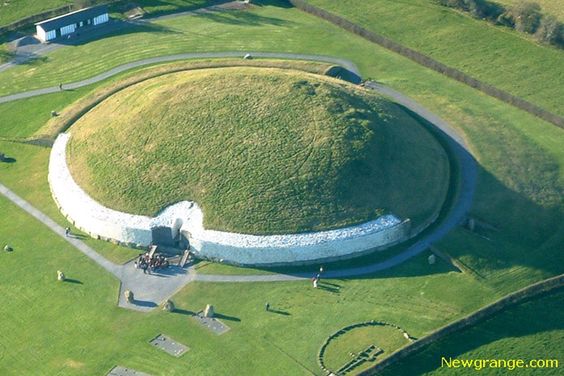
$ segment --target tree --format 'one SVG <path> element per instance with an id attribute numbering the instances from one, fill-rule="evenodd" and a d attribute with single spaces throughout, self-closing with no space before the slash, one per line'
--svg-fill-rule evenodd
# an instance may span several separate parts
<path id="1" fill-rule="evenodd" d="M 564 26 L 553 16 L 544 16 L 541 20 L 536 35 L 540 41 L 560 46 L 564 45 Z"/>
<path id="2" fill-rule="evenodd" d="M 538 28 L 540 24 L 542 16 L 541 13 L 541 8 L 539 4 L 532 2 L 521 2 L 510 8 L 508 12 L 509 15 L 513 20 L 514 25 L 516 30 L 533 34 Z"/>

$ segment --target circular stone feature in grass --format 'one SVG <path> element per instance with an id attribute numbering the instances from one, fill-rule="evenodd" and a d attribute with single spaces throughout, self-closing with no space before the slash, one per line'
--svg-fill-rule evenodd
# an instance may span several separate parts
<path id="1" fill-rule="evenodd" d="M 91 110 L 72 126 L 67 158 L 74 178 L 87 193 L 104 205 L 116 210 L 152 216 L 173 203 L 184 200 L 195 200 L 204 211 L 204 227 L 213 229 L 240 233 L 273 234 L 324 230 L 348 226 L 371 220 L 384 213 L 392 213 L 403 218 L 411 218 L 414 227 L 437 212 L 443 203 L 447 191 L 449 168 L 446 153 L 430 133 L 398 105 L 365 89 L 332 78 L 288 70 L 238 67 L 182 72 L 151 79 L 118 92 Z"/>
<path id="2" fill-rule="evenodd" d="M 397 327 L 390 325 L 378 324 L 348 328 L 329 340 L 323 350 L 322 357 L 322 363 L 324 367 L 336 374 L 347 374 L 348 372 L 357 373 L 368 368 L 389 355 L 396 350 L 410 342 L 404 335 L 403 331 Z"/>

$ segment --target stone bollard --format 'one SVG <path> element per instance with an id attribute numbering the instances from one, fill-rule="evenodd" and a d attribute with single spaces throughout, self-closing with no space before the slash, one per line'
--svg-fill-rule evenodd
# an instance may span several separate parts
<path id="1" fill-rule="evenodd" d="M 173 312 L 175 309 L 174 303 L 170 300 L 167 299 L 163 304 L 162 306 L 162 310 L 165 311 L 169 312 Z"/>
<path id="2" fill-rule="evenodd" d="M 57 280 L 60 281 L 65 281 L 65 276 L 63 272 L 61 271 L 57 271 Z"/>
<path id="3" fill-rule="evenodd" d="M 436 256 L 433 254 L 432 254 L 428 257 L 428 261 L 429 265 L 432 265 L 436 263 Z"/>
<path id="4" fill-rule="evenodd" d="M 214 309 L 213 305 L 208 304 L 205 309 L 204 312 L 204 317 L 211 318 L 215 317 L 214 316 Z"/>
<path id="5" fill-rule="evenodd" d="M 134 295 L 132 291 L 128 290 L 127 289 L 124 293 L 124 294 L 126 301 L 126 302 L 131 303 L 134 301 Z"/>

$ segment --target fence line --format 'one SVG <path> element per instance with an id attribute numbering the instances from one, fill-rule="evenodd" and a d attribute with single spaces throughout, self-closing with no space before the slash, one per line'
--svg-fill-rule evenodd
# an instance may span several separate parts
<path id="1" fill-rule="evenodd" d="M 556 276 L 525 287 L 515 292 L 509 294 L 463 318 L 440 328 L 428 335 L 398 350 L 373 367 L 359 374 L 362 376 L 374 375 L 385 368 L 407 357 L 407 356 L 420 350 L 432 343 L 448 335 L 471 326 L 482 320 L 494 315 L 504 309 L 545 293 L 564 287 L 564 274 Z"/>
<path id="2" fill-rule="evenodd" d="M 413 61 L 444 75 L 481 91 L 484 93 L 520 109 L 530 113 L 561 128 L 564 128 L 564 118 L 546 110 L 541 107 L 477 79 L 461 71 L 439 62 L 428 56 L 400 44 L 383 36 L 379 35 L 341 17 L 312 5 L 304 0 L 288 0 L 292 5 L 301 10 L 321 18 L 374 43 L 408 58 Z"/>

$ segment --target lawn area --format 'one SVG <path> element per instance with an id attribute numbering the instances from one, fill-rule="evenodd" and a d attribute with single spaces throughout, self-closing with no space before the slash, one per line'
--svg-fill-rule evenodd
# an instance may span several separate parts
<path id="1" fill-rule="evenodd" d="M 560 290 L 549 295 L 511 307 L 488 320 L 438 341 L 416 354 L 409 356 L 396 365 L 385 370 L 381 375 L 450 375 L 455 371 L 446 367 L 441 367 L 441 358 L 474 359 L 522 359 L 526 362 L 535 359 L 558 359 L 560 369 L 564 360 L 564 352 L 563 347 L 558 345 L 564 341 L 564 291 Z M 526 374 L 545 375 L 557 375 L 562 372 L 554 368 L 528 369 Z M 480 373 L 489 374 L 507 374 L 509 370 L 505 369 L 489 369 L 483 368 Z M 473 375 L 477 372 L 474 368 L 460 369 L 455 373 L 465 375 Z M 523 370 L 514 369 L 515 374 L 525 374 Z"/>
<path id="2" fill-rule="evenodd" d="M 335 79 L 300 72 L 266 68 L 248 68 L 239 67 L 202 70 L 169 74 L 127 88 L 105 100 L 71 127 L 72 137 L 68 147 L 68 159 L 73 177 L 94 199 L 115 210 L 152 216 L 168 205 L 187 199 L 196 201 L 204 211 L 204 227 L 219 230 L 258 234 L 293 233 L 342 227 L 368 221 L 389 212 L 412 221 L 416 227 L 441 209 L 447 191 L 449 168 L 446 153 L 427 131 L 393 103 L 369 91 Z"/>
<path id="3" fill-rule="evenodd" d="M 17 139 L 29 137 L 38 129 L 44 125 L 51 117 L 51 111 L 55 111 L 59 113 L 67 106 L 90 91 L 92 87 L 86 87 L 75 90 L 62 92 L 5 103 L 0 104 L 0 119 L 6 119 L 0 130 L 0 138 L 11 139 Z M 33 108 L 33 111 L 20 111 L 23 108 Z"/>
<path id="4" fill-rule="evenodd" d="M 510 250 L 516 249 L 521 256 L 520 264 L 530 271 L 534 270 L 533 278 L 550 275 L 563 269 L 553 261 L 553 256 L 560 255 L 556 240 L 552 235 L 562 232 L 558 224 L 563 223 L 561 198 L 564 182 L 561 171 L 564 163 L 563 136 L 560 129 L 431 71 L 348 33 L 343 33 L 337 28 L 293 9 L 264 5 L 240 19 L 271 20 L 252 26 L 257 38 L 249 40 L 247 30 L 233 20 L 233 13 L 223 14 L 200 18 L 184 17 L 167 20 L 167 25 L 183 25 L 188 18 L 194 27 L 209 30 L 216 30 L 216 35 L 191 33 L 186 38 L 194 45 L 204 44 L 210 49 L 220 49 L 226 46 L 234 32 L 240 32 L 239 46 L 274 51 L 280 49 L 293 52 L 311 52 L 354 59 L 365 76 L 379 77 L 379 81 L 414 98 L 464 133 L 481 165 L 478 190 L 473 211 L 473 215 L 502 228 L 494 236 Z M 124 46 L 112 55 L 118 55 L 134 43 L 134 35 L 126 34 L 84 46 L 61 49 L 50 55 L 49 61 L 36 67 L 17 67 L 0 75 L 12 74 L 20 69 L 27 70 L 29 80 L 25 85 L 36 87 L 35 75 L 49 66 L 60 70 L 51 63 L 61 58 L 71 62 L 72 66 L 85 68 L 84 72 L 72 68 L 68 74 L 84 78 L 95 69 L 96 74 L 112 65 L 101 58 L 95 67 L 91 66 L 91 54 L 86 52 L 105 43 L 122 41 Z M 20 184 L 45 191 L 48 187 L 13 179 L 12 188 L 17 191 Z M 538 258 L 535 252 L 550 238 L 555 246 L 548 245 Z M 133 49 L 135 54 L 126 54 L 119 59 L 136 58 L 141 49 Z M 483 239 L 475 236 L 468 239 L 479 247 Z M 278 39 L 280 30 L 284 31 L 284 44 Z M 468 248 L 464 246 L 457 250 L 463 255 Z M 24 76 L 14 78 L 24 84 Z M 265 34 L 272 37 L 271 43 L 266 39 Z M 535 259 L 535 266 L 526 264 Z M 454 242 L 453 247 L 458 248 L 461 244 Z M 147 56 L 152 50 L 142 52 Z M 159 32 L 150 35 L 157 38 Z M 48 192 L 41 197 L 49 197 Z M 514 249 L 513 244 L 521 244 Z"/>
<path id="5" fill-rule="evenodd" d="M 15 159 L 15 163 L 0 163 L 0 182 L 5 185 L 54 220 L 63 227 L 69 226 L 69 222 L 61 215 L 50 194 L 47 179 L 47 168 L 50 149 L 42 147 L 12 142 L 0 141 L 0 150 L 8 156 Z M 117 263 L 123 263 L 135 257 L 139 251 L 115 245 L 111 243 L 100 241 L 87 237 L 84 241 L 110 260 Z M 73 233 L 81 233 L 77 229 L 72 228 Z M 52 99 L 47 96 L 42 98 Z"/>
<path id="6" fill-rule="evenodd" d="M 538 44 L 517 32 L 504 28 L 493 26 L 485 21 L 476 20 L 467 15 L 439 5 L 431 0 L 408 0 L 399 2 L 392 0 L 375 0 L 371 1 L 353 0 L 334 1 L 330 0 L 307 0 L 312 4 L 337 14 L 368 29 L 427 55 L 447 65 L 458 69 L 482 81 L 493 85 L 560 115 L 564 115 L 564 109 L 561 105 L 561 99 L 564 95 L 563 86 L 559 84 L 564 78 L 564 71 L 562 65 L 563 52 L 555 48 Z"/>
<path id="7" fill-rule="evenodd" d="M 76 2 L 73 0 L 5 0 L 0 6 L 0 26 L 9 24 L 23 18 L 27 17 L 67 5 L 71 5 Z M 211 2 L 208 0 L 136 0 L 134 3 L 142 7 L 146 14 L 156 15 L 184 10 L 188 10 L 202 7 Z M 98 1 L 101 3 L 106 1 Z"/>
<path id="8" fill-rule="evenodd" d="M 417 100 L 463 133 L 480 165 L 477 191 L 471 214 L 493 228 L 479 227 L 475 234 L 458 228 L 436 246 L 472 268 L 473 273 L 456 273 L 440 262 L 431 269 L 424 254 L 400 266 L 368 278 L 327 281 L 339 287 L 313 290 L 308 282 L 240 284 L 191 283 L 173 298 L 178 307 L 187 311 L 201 310 L 206 304 L 214 304 L 232 330 L 218 338 L 192 321 L 187 315 L 157 311 L 147 315 L 115 308 L 118 281 L 0 196 L 0 240 L 14 245 L 14 253 L 0 252 L 0 292 L 7 300 L 0 308 L 3 319 L 0 329 L 0 374 L 104 374 L 116 363 L 156 375 L 211 374 L 301 374 L 320 373 L 315 359 L 325 338 L 346 325 L 373 319 L 392 322 L 418 338 L 528 283 L 563 272 L 563 239 L 564 135 L 561 129 L 449 79 L 299 11 L 277 6 L 264 6 L 247 13 L 228 13 L 176 18 L 158 22 L 168 31 L 146 30 L 114 36 L 81 46 L 64 48 L 50 54 L 45 62 L 13 68 L 0 74 L 0 84 L 3 94 L 84 78 L 137 58 L 198 50 L 255 50 L 317 53 L 353 59 L 363 73 Z M 563 357 L 550 350 L 563 347 L 561 326 L 562 294 L 558 299 L 548 298 L 521 315 L 500 316 L 493 329 L 485 329 L 473 338 L 464 337 L 436 351 L 439 355 L 452 348 L 452 354 L 473 357 Z M 62 224 L 66 223 L 51 200 L 46 179 L 49 148 L 0 141 L 0 149 L 17 162 L 0 165 L 0 181 Z M 0 135 L 26 136 L 42 124 L 45 111 L 74 99 L 70 93 L 43 96 L 0 111 Z M 192 348 L 178 360 L 152 348 L 147 342 L 161 332 Z M 104 250 L 109 244 L 88 240 L 106 256 L 127 259 L 120 250 Z M 83 284 L 58 284 L 55 279 L 58 268 Z M 289 314 L 265 314 L 264 303 Z M 413 362 L 422 366 L 441 360 L 434 354 L 425 360 Z M 18 127 L 5 120 L 15 116 Z M 559 74 L 553 74 L 550 82 L 557 83 Z M 29 114 L 30 124 L 25 119 L 18 111 Z M 41 117 L 33 111 L 40 107 Z"/>
<path id="9" fill-rule="evenodd" d="M 373 345 L 384 351 L 377 355 L 377 359 L 381 359 L 409 343 L 400 330 L 391 326 L 377 325 L 354 328 L 341 335 L 336 337 L 329 342 L 324 354 L 324 363 L 327 368 L 336 372 L 352 360 L 353 356 L 350 354 L 358 355 Z M 353 374 L 368 368 L 374 363 L 369 361 L 354 368 Z"/>
<path id="10" fill-rule="evenodd" d="M 74 0 L 43 0 L 39 1 L 35 0 L 4 0 L 0 5 L 0 26 L 7 25 L 20 19 L 52 9 L 58 8 L 67 5 L 72 4 Z"/>
<path id="11" fill-rule="evenodd" d="M 319 373 L 316 363 L 317 350 L 327 336 L 341 327 L 355 322 L 376 319 L 388 320 L 407 328 L 416 335 L 421 335 L 489 301 L 492 297 L 491 290 L 482 288 L 473 278 L 451 271 L 444 265 L 436 265 L 431 271 L 424 258 L 418 258 L 390 273 L 382 274 L 380 278 L 329 282 L 337 286 L 336 290 L 310 288 L 310 282 L 270 283 L 245 284 L 243 290 L 239 284 L 190 284 L 173 299 L 182 311 L 171 314 L 158 310 L 147 315 L 116 308 L 117 281 L 68 244 L 1 197 L 0 209 L 5 214 L 0 220 L 0 239 L 9 239 L 14 251 L 0 253 L 0 293 L 11 302 L 0 307 L 0 313 L 4 319 L 0 329 L 2 356 L 0 363 L 0 374 L 15 375 L 34 373 L 49 374 L 104 374 L 116 363 L 156 375 L 183 375 L 188 368 L 197 374 L 263 373 L 269 371 L 280 373 L 303 374 Z M 182 312 L 200 310 L 211 301 L 232 330 L 220 337 L 204 329 Z M 150 346 L 147 342 L 159 333 L 164 333 L 189 346 L 191 351 L 180 358 L 174 358 Z M 56 270 L 63 270 L 74 282 L 56 282 Z M 269 301 L 274 309 L 287 314 L 265 313 L 264 302 Z"/>
<path id="12" fill-rule="evenodd" d="M 146 14 L 150 14 L 152 16 L 157 16 L 163 14 L 194 9 L 203 7 L 210 3 L 215 2 L 212 0 L 136 0 L 135 3 L 143 9 Z"/>

